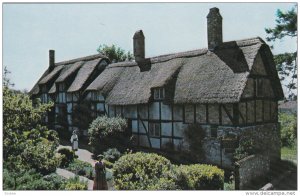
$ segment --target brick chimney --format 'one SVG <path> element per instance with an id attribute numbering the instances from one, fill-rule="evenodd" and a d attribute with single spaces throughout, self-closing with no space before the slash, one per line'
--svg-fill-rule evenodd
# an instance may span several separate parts
<path id="1" fill-rule="evenodd" d="M 207 28 L 208 44 L 208 48 L 211 52 L 223 42 L 222 35 L 222 17 L 219 12 L 219 9 L 215 7 L 213 8 L 211 8 L 209 13 L 207 16 Z"/>
<path id="2" fill-rule="evenodd" d="M 136 31 L 133 37 L 133 43 L 134 53 L 135 61 L 137 62 L 141 61 L 145 59 L 145 38 L 142 30 L 137 30 L 139 31 Z"/>
<path id="3" fill-rule="evenodd" d="M 49 50 L 49 71 L 52 71 L 54 69 L 55 65 L 55 50 Z"/>

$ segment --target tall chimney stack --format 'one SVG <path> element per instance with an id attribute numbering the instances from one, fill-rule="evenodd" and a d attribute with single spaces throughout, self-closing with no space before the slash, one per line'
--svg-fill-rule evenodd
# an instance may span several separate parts
<path id="1" fill-rule="evenodd" d="M 208 44 L 208 48 L 211 52 L 223 42 L 222 35 L 222 17 L 219 12 L 219 9 L 215 7 L 213 8 L 211 8 L 209 13 L 207 16 L 207 28 Z"/>
<path id="2" fill-rule="evenodd" d="M 49 50 L 49 71 L 52 71 L 54 69 L 55 65 L 55 50 Z"/>
<path id="3" fill-rule="evenodd" d="M 141 61 L 145 59 L 145 38 L 142 30 L 137 30 L 139 31 L 136 31 L 133 37 L 133 43 L 134 53 L 135 61 L 137 62 Z"/>

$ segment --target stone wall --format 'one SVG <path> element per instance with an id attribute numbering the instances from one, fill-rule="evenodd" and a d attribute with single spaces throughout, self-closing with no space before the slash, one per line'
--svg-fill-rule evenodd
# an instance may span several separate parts
<path id="1" fill-rule="evenodd" d="M 226 138 L 228 135 L 235 136 L 239 141 L 248 138 L 252 138 L 254 142 L 254 147 L 256 150 L 257 154 L 261 154 L 269 158 L 273 162 L 277 161 L 280 157 L 280 138 L 279 125 L 276 123 L 270 123 L 268 124 L 260 125 L 244 127 L 231 127 L 219 126 L 217 129 L 217 138 L 213 138 L 209 136 L 210 126 L 203 126 L 203 130 L 205 130 L 207 137 L 203 140 L 202 145 L 204 151 L 205 157 L 205 162 L 208 163 L 217 165 L 223 168 L 230 169 L 234 168 L 233 151 L 228 152 L 224 147 L 220 148 L 220 138 Z"/>
<path id="2" fill-rule="evenodd" d="M 235 163 L 235 186 L 236 190 L 247 190 L 251 189 L 252 182 L 259 179 L 259 180 L 263 180 L 268 174 L 270 170 L 270 161 L 268 157 L 263 155 L 251 155 Z"/>

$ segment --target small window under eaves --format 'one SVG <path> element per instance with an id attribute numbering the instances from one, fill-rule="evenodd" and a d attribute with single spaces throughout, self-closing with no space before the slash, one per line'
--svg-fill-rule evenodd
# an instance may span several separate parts
<path id="1" fill-rule="evenodd" d="M 163 88 L 154 88 L 153 91 L 153 96 L 154 100 L 163 100 L 165 97 L 165 89 Z"/>

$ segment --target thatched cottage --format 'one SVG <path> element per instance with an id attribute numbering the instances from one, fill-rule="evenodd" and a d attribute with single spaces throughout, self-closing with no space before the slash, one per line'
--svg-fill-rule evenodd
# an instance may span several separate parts
<path id="1" fill-rule="evenodd" d="M 72 127 L 72 107 L 84 100 L 91 100 L 94 104 L 93 109 L 98 115 L 121 116 L 127 119 L 135 143 L 139 146 L 164 150 L 167 146 L 173 145 L 175 149 L 185 148 L 184 130 L 191 124 L 199 124 L 206 135 L 203 141 L 198 141 L 205 151 L 205 158 L 207 162 L 230 168 L 232 164 L 232 152 L 238 145 L 239 138 L 250 134 L 253 138 L 256 146 L 261 152 L 274 160 L 280 157 L 279 129 L 277 116 L 278 106 L 277 102 L 284 97 L 271 52 L 269 46 L 259 37 L 241 40 L 223 42 L 222 33 L 222 18 L 217 8 L 211 8 L 207 18 L 208 48 L 147 58 L 145 54 L 145 38 L 141 29 L 134 34 L 133 41 L 135 61 L 115 63 L 110 63 L 108 59 L 100 54 L 58 63 L 54 63 L 53 51 L 50 51 L 50 66 L 31 91 L 32 97 L 40 97 L 43 102 L 47 102 L 50 98 L 55 101 L 55 115 L 62 113 L 62 108 L 66 108 L 70 131 Z M 226 142 L 226 138 L 233 138 L 237 141 L 231 143 Z M 49 117 L 48 122 L 55 121 Z"/>

